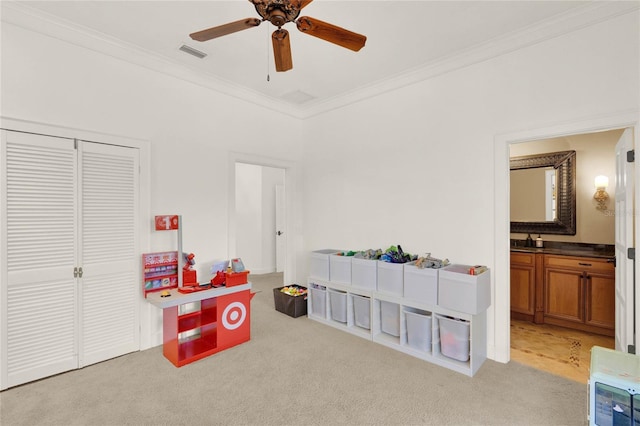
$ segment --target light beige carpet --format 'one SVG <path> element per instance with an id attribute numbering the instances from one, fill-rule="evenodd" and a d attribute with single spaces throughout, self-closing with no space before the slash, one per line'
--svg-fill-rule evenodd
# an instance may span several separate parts
<path id="1" fill-rule="evenodd" d="M 281 274 L 250 277 L 257 292 L 252 301 L 252 340 L 178 369 L 163 357 L 160 347 L 127 355 L 91 366 L 0 392 L 1 426 L 26 425 L 364 425 L 586 425 L 587 389 L 584 385 L 513 362 L 506 364 L 487 361 L 473 378 L 443 368 L 303 317 L 293 318 L 275 311 L 272 288 L 282 285 Z"/>

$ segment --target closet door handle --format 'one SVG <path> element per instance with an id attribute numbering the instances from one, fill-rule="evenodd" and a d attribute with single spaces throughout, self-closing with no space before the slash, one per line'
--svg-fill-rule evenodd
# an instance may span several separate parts
<path id="1" fill-rule="evenodd" d="M 82 278 L 83 274 L 83 270 L 81 266 L 80 268 L 79 266 L 78 271 L 79 278 Z"/>
<path id="2" fill-rule="evenodd" d="M 74 278 L 78 278 L 78 269 L 79 268 L 75 267 L 74 268 L 73 274 Z"/>

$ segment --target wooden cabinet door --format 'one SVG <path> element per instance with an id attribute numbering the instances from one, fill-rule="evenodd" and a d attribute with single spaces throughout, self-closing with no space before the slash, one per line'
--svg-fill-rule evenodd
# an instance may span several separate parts
<path id="1" fill-rule="evenodd" d="M 546 268 L 545 273 L 545 305 L 544 309 L 545 317 L 557 318 L 563 320 L 581 323 L 584 321 L 584 297 L 583 272 L 550 268 Z"/>
<path id="2" fill-rule="evenodd" d="M 510 272 L 510 301 L 511 311 L 517 312 L 533 316 L 535 312 L 535 267 L 529 266 L 516 265 L 512 264 Z"/>
<path id="3" fill-rule="evenodd" d="M 511 266 L 510 273 L 510 305 L 512 317 L 518 319 L 532 321 L 534 320 L 536 300 L 536 273 L 535 254 L 522 252 L 511 252 L 510 257 L 510 262 Z"/>
<path id="4" fill-rule="evenodd" d="M 615 327 L 615 276 L 611 274 L 599 273 L 589 273 L 586 278 L 586 312 L 585 323 L 591 325 L 608 328 L 614 331 Z"/>

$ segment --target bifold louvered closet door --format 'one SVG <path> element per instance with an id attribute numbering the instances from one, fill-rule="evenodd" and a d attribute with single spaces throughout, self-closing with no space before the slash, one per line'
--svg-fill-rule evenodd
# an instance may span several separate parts
<path id="1" fill-rule="evenodd" d="M 0 322 L 1 387 L 6 388 L 101 361 L 139 349 L 138 220 L 138 190 L 139 162 L 137 149 L 42 135 L 2 130 L 1 137 L 2 183 L 0 211 L 2 215 L 2 278 L 0 298 L 1 315 Z"/>

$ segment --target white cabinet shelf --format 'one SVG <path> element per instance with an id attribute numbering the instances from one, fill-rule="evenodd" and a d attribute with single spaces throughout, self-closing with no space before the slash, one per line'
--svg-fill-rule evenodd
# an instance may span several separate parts
<path id="1" fill-rule="evenodd" d="M 472 377 L 486 360 L 486 310 L 474 315 L 455 311 L 431 304 L 422 303 L 395 295 L 359 288 L 346 284 L 326 280 L 309 276 L 307 288 L 310 294 L 308 301 L 308 317 L 314 320 L 418 358 Z M 442 355 L 438 316 L 451 317 L 469 322 L 469 361 L 462 361 Z M 407 334 L 407 325 L 405 309 L 411 311 L 424 311 L 431 314 L 431 343 L 425 351 L 409 346 Z M 368 297 L 369 301 L 370 329 L 356 325 L 354 309 L 354 295 Z M 330 291 L 340 291 L 346 294 L 347 323 L 333 320 Z M 396 324 L 384 322 L 394 320 L 386 315 L 389 309 L 394 309 L 393 304 L 397 305 L 398 336 L 395 336 Z"/>

